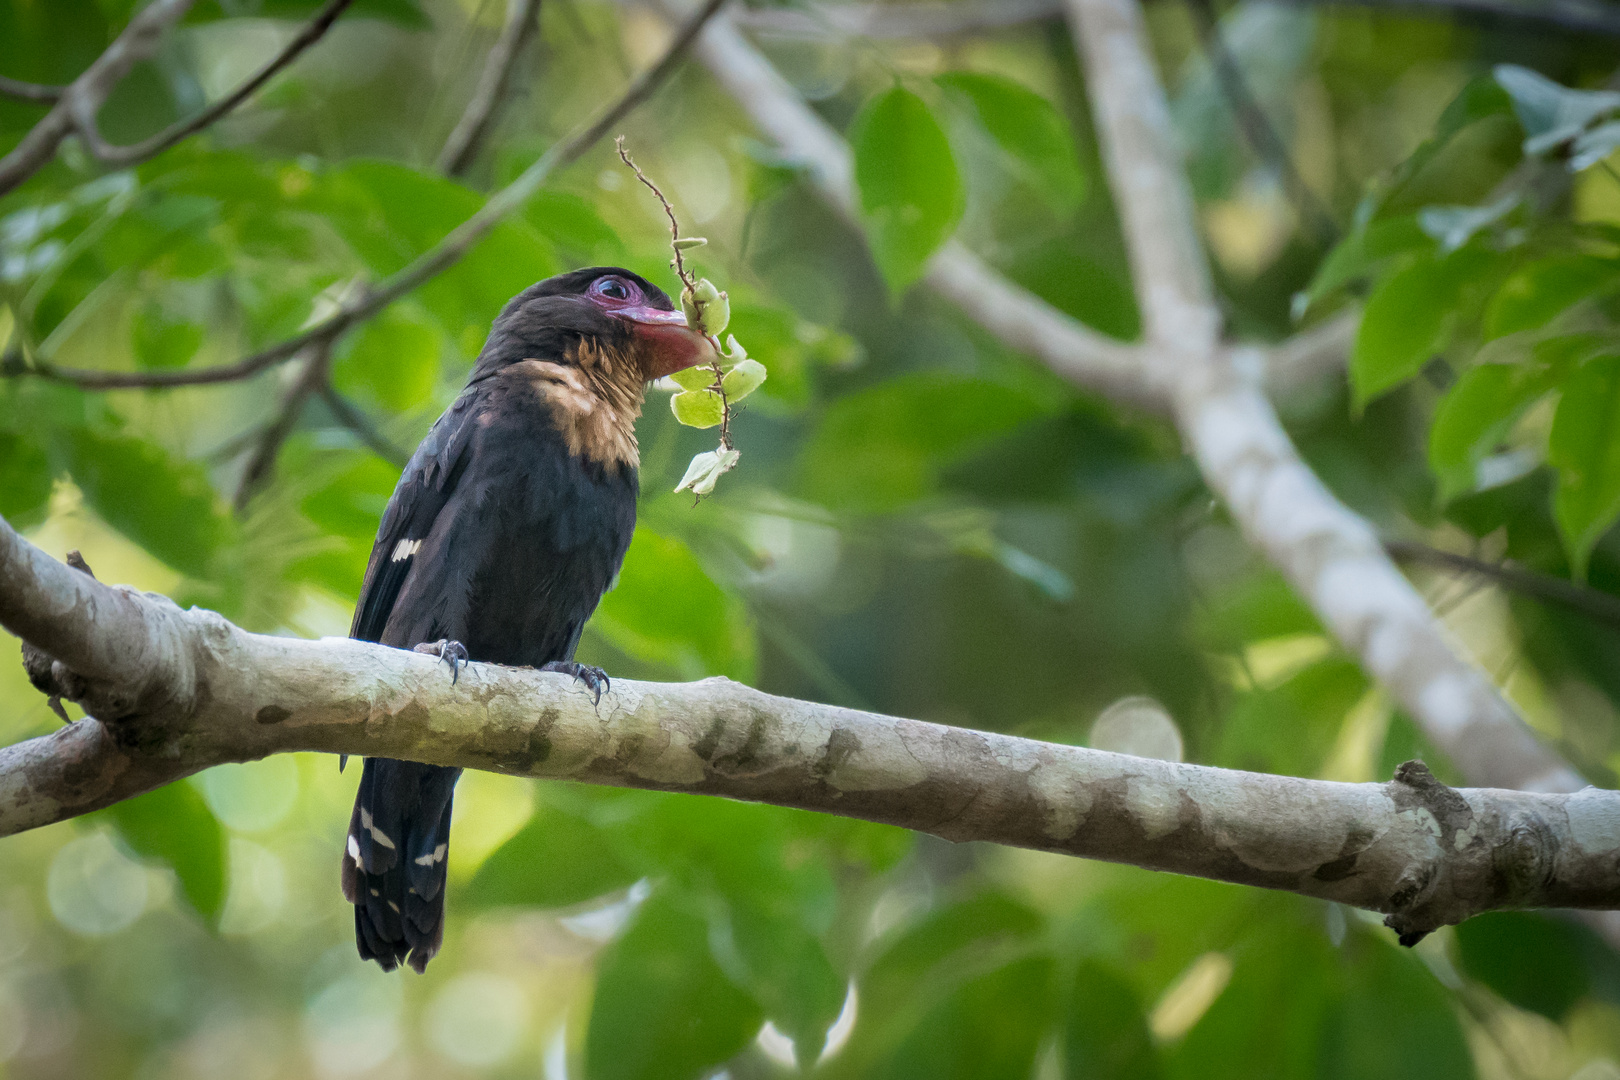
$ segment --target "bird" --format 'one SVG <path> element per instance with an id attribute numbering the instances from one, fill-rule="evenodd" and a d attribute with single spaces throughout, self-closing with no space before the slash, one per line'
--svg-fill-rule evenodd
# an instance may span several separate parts
<path id="1" fill-rule="evenodd" d="M 448 665 L 452 684 L 468 660 L 532 667 L 571 675 L 598 700 L 611 683 L 603 670 L 573 661 L 583 626 L 617 576 L 635 527 L 639 457 L 634 427 L 649 381 L 716 358 L 714 341 L 692 326 L 661 289 L 626 268 L 588 267 L 546 279 L 513 296 L 495 320 L 463 390 L 431 428 L 406 465 L 382 516 L 354 614 L 350 637 L 435 655 Z M 342 859 L 341 889 L 354 910 L 358 954 L 391 972 L 404 962 L 421 974 L 442 946 L 452 800 L 461 769 L 380 758 L 365 759 Z"/>

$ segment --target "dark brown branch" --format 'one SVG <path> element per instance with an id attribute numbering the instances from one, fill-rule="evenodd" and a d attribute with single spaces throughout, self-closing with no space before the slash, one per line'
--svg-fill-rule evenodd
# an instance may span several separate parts
<path id="1" fill-rule="evenodd" d="M 1337 240 L 1339 229 L 1330 211 L 1311 188 L 1297 168 L 1288 148 L 1265 114 L 1226 41 L 1211 0 L 1186 0 L 1205 53 L 1239 128 L 1252 151 L 1280 177 L 1300 217 L 1301 223 L 1322 249 L 1329 247 Z"/>
<path id="2" fill-rule="evenodd" d="M 439 171 L 451 176 L 461 176 L 472 163 L 509 94 L 514 69 L 526 46 L 538 29 L 540 0 L 509 0 L 508 15 L 500 35 L 490 51 L 478 84 L 465 111 L 443 147 L 437 165 Z"/>
<path id="3" fill-rule="evenodd" d="M 328 340 L 312 345 L 303 370 L 285 394 L 277 415 L 263 430 L 245 466 L 233 500 L 234 508 L 240 513 L 270 478 L 280 448 L 295 427 L 308 401 L 328 383 L 332 356 L 332 342 Z"/>
<path id="4" fill-rule="evenodd" d="M 553 146 L 506 187 L 497 192 L 480 209 L 412 263 L 298 335 L 232 364 L 212 368 L 166 372 L 112 372 L 60 367 L 38 362 L 20 372 L 89 389 L 150 388 L 215 384 L 242 380 L 288 359 L 313 343 L 335 341 L 347 331 L 458 262 L 473 246 L 532 196 L 555 171 L 572 163 L 657 89 L 676 68 L 700 30 L 727 0 L 710 0 L 687 21 L 655 65 L 637 77 L 618 99 L 603 109 L 596 117 Z M 0 374 L 19 374 L 9 368 Z"/>
<path id="5" fill-rule="evenodd" d="M 43 85 L 0 76 L 0 95 L 6 96 L 26 101 L 46 103 L 58 101 L 68 88 L 63 86 Z"/>
<path id="6" fill-rule="evenodd" d="M 1493 562 L 1436 549 L 1413 541 L 1387 541 L 1384 546 L 1392 558 L 1404 562 L 1425 564 L 1487 578 L 1508 590 L 1536 599 L 1560 604 L 1603 624 L 1620 628 L 1620 598 L 1598 590 L 1581 586 L 1562 578 L 1528 569 L 1509 561 Z"/>
<path id="7" fill-rule="evenodd" d="M 321 397 L 338 422 L 350 431 L 378 456 L 397 466 L 404 466 L 410 457 L 410 453 L 389 439 L 362 410 L 346 399 L 328 380 L 320 389 Z"/>
<path id="8" fill-rule="evenodd" d="M 237 107 L 277 73 L 289 65 L 324 35 L 353 0 L 328 0 L 325 6 L 306 22 L 280 53 L 218 102 L 140 142 L 126 146 L 111 145 L 101 139 L 93 114 L 79 118 L 80 132 L 92 154 L 105 165 L 126 167 L 145 161 L 210 126 Z"/>

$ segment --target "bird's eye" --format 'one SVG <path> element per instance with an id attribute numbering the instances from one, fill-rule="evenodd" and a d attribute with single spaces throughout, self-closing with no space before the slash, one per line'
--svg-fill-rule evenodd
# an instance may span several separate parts
<path id="1" fill-rule="evenodd" d="M 594 291 L 600 296 L 616 300 L 630 300 L 630 289 L 627 283 L 618 278 L 604 278 L 595 283 Z"/>

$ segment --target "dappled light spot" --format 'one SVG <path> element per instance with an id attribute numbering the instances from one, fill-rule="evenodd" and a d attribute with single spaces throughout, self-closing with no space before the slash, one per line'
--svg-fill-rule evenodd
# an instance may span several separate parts
<path id="1" fill-rule="evenodd" d="M 217 766 L 202 774 L 199 783 L 210 808 L 221 823 L 238 832 L 257 832 L 273 828 L 284 820 L 296 804 L 300 785 L 297 759 L 291 755 L 277 755 L 255 762 Z"/>
<path id="2" fill-rule="evenodd" d="M 1183 758 L 1183 742 L 1180 729 L 1163 705 L 1151 697 L 1131 696 L 1117 701 L 1106 709 L 1093 724 L 1089 741 L 1092 748 L 1141 757 L 1180 762 Z"/>
<path id="3" fill-rule="evenodd" d="M 287 901 L 286 873 L 281 858 L 271 850 L 245 839 L 233 838 L 229 845 L 229 890 L 219 926 L 221 933 L 240 935 L 257 933 L 278 921 Z"/>
<path id="4" fill-rule="evenodd" d="M 1149 1027 L 1155 1037 L 1162 1042 L 1175 1041 L 1188 1033 L 1198 1022 L 1224 991 L 1232 975 L 1233 963 L 1225 953 L 1209 952 L 1197 958 L 1165 992 L 1149 1017 Z"/>
<path id="5" fill-rule="evenodd" d="M 47 878 L 47 895 L 52 913 L 61 924 L 76 933 L 87 936 L 101 936 L 113 934 L 131 925 L 145 910 L 149 897 L 148 871 L 119 851 L 106 832 L 78 838 L 63 846 L 52 861 Z"/>
<path id="6" fill-rule="evenodd" d="M 346 1077 L 371 1070 L 388 1059 L 401 1044 L 403 999 L 399 980 L 367 965 L 326 986 L 310 1000 L 304 1019 L 305 1036 L 312 1061 L 321 1076 Z"/>
<path id="7" fill-rule="evenodd" d="M 524 988 L 510 978 L 487 972 L 471 972 L 457 977 L 440 990 L 428 1007 L 427 1028 L 433 1046 L 452 1061 L 474 1068 L 489 1067 L 507 1059 L 515 1050 L 526 1032 L 530 1016 L 529 1001 Z"/>

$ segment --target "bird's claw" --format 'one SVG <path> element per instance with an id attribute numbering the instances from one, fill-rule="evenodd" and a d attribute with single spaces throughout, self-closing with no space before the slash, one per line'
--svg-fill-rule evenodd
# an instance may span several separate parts
<path id="1" fill-rule="evenodd" d="M 435 642 L 417 644 L 412 651 L 438 657 L 442 661 L 450 665 L 452 672 L 452 684 L 455 685 L 459 676 L 459 668 L 469 662 L 469 655 L 464 645 L 458 641 L 447 639 L 441 639 Z"/>
<path id="2" fill-rule="evenodd" d="M 593 705 L 598 704 L 603 693 L 611 689 L 611 680 L 602 668 L 568 661 L 555 661 L 543 665 L 539 670 L 565 674 L 584 684 L 593 695 Z"/>

